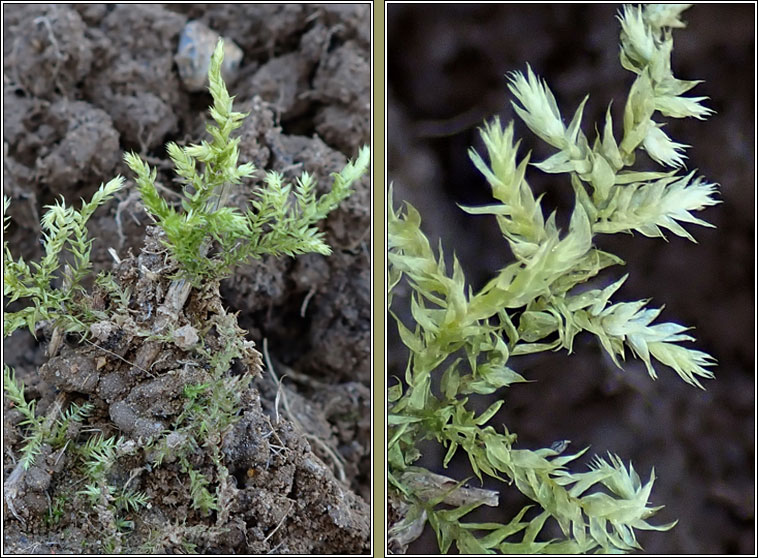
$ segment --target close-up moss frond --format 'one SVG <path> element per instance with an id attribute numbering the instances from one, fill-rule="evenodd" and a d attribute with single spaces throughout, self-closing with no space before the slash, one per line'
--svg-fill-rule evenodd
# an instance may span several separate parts
<path id="1" fill-rule="evenodd" d="M 652 116 L 704 118 L 713 112 L 699 104 L 705 97 L 689 98 L 679 96 L 699 82 L 678 81 L 671 72 L 672 27 L 682 27 L 680 7 L 625 7 L 621 13 L 621 64 L 636 74 L 625 108 L 623 138 L 614 138 L 610 107 L 593 143 L 580 128 L 586 96 L 567 126 L 548 83 L 527 66 L 526 75 L 514 71 L 509 77 L 515 112 L 536 136 L 560 151 L 532 167 L 553 175 L 565 175 L 576 196 L 567 231 L 558 229 L 555 211 L 546 217 L 526 178 L 530 153 L 520 159 L 512 121 L 503 127 L 497 118 L 480 130 L 488 158 L 471 149 L 471 161 L 489 182 L 496 204 L 462 208 L 472 215 L 493 215 L 515 258 L 478 291 L 470 288 L 458 258 L 446 259 L 441 246 L 436 254 L 421 228 L 421 214 L 407 202 L 398 210 L 390 187 L 388 215 L 390 310 L 408 354 L 405 376 L 389 386 L 388 453 L 390 486 L 402 503 L 406 519 L 394 529 L 398 540 L 408 540 L 407 530 L 426 519 L 436 534 L 441 552 L 446 553 L 454 542 L 461 553 L 549 553 L 626 552 L 640 549 L 636 530 L 670 530 L 676 522 L 660 525 L 649 521 L 662 506 L 650 506 L 655 472 L 645 481 L 617 455 L 593 458 L 587 472 L 575 472 L 568 466 L 587 450 L 565 454 L 565 445 L 534 450 L 516 447 L 516 433 L 489 423 L 504 404 L 500 397 L 486 407 L 472 403 L 478 395 L 498 394 L 513 384 L 529 381 L 519 371 L 519 355 L 564 349 L 571 354 L 577 334 L 590 332 L 620 369 L 629 353 L 641 361 L 652 379 L 666 366 L 689 384 L 704 389 L 701 380 L 713 378 L 714 357 L 684 344 L 695 339 L 686 333 L 691 328 L 672 322 L 656 322 L 663 309 L 648 307 L 649 300 L 611 302 L 627 275 L 601 288 L 591 288 L 601 271 L 625 262 L 595 246 L 595 235 L 624 232 L 664 238 L 664 230 L 694 242 L 694 237 L 682 224 L 713 226 L 692 214 L 715 204 L 716 186 L 695 174 L 678 175 L 676 170 L 684 164 L 683 146 L 667 137 Z M 439 506 L 452 501 L 446 496 L 430 497 L 430 490 L 408 479 L 426 475 L 428 486 L 439 476 L 413 465 L 421 457 L 420 443 L 431 438 L 447 449 L 441 466 L 447 466 L 460 449 L 465 452 L 474 475 L 481 480 L 485 475 L 511 484 L 538 506 L 526 506 L 513 520 L 502 523 L 465 523 L 462 518 L 486 501 L 474 498 L 451 509 Z M 408 313 L 393 310 L 393 290 L 404 281 L 410 289 L 410 324 L 400 318 Z M 633 168 L 638 150 L 645 150 L 652 160 L 675 170 L 641 170 Z M 549 519 L 563 536 L 547 535 Z M 445 494 L 459 490 L 452 480 Z"/>

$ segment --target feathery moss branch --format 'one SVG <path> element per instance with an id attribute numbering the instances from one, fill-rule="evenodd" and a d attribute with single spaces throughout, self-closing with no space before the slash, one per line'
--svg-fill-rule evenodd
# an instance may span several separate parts
<path id="1" fill-rule="evenodd" d="M 148 210 L 166 234 L 166 244 L 183 268 L 184 277 L 196 284 L 204 278 L 227 276 L 236 265 L 267 254 L 292 256 L 312 252 L 328 255 L 331 251 L 316 225 L 352 193 L 350 186 L 365 173 L 369 163 L 369 148 L 363 146 L 356 160 L 334 175 L 332 190 L 317 198 L 315 177 L 304 172 L 296 181 L 294 189 L 279 173 L 266 172 L 263 187 L 257 190 L 251 200 L 251 208 L 245 212 L 224 205 L 231 187 L 254 175 L 255 169 L 252 163 L 239 164 L 239 138 L 231 138 L 231 132 L 240 127 L 247 114 L 232 111 L 233 101 L 227 90 L 220 71 L 223 58 L 223 41 L 219 40 L 213 55 L 209 72 L 209 89 L 214 101 L 209 113 L 215 122 L 205 126 L 213 141 L 181 147 L 171 142 L 166 149 L 184 186 L 181 210 L 171 207 L 160 195 L 155 185 L 157 172 L 133 153 L 125 154 L 125 160 L 137 177 L 137 185 Z"/>
<path id="2" fill-rule="evenodd" d="M 409 204 L 398 211 L 389 192 L 389 303 L 393 303 L 392 290 L 404 279 L 411 288 L 410 307 L 413 325 L 409 327 L 394 315 L 400 337 L 409 352 L 405 378 L 389 387 L 388 458 L 390 484 L 415 520 L 401 524 L 408 528 L 425 516 L 436 533 L 441 551 L 447 552 L 454 541 L 460 553 L 625 552 L 640 548 L 634 530 L 669 530 L 675 523 L 657 526 L 647 521 L 662 507 L 647 505 L 656 474 L 646 482 L 617 456 L 595 457 L 586 473 L 571 472 L 567 466 L 587 450 L 564 456 L 565 445 L 535 450 L 515 448 L 516 434 L 489 424 L 504 402 L 498 399 L 482 412 L 471 410 L 469 400 L 527 380 L 514 369 L 518 355 L 561 349 L 571 352 L 575 336 L 583 331 L 592 333 L 619 368 L 627 348 L 644 363 L 653 380 L 657 375 L 653 360 L 671 368 L 687 383 L 702 388 L 699 378 L 712 378 L 715 358 L 681 344 L 693 340 L 684 326 L 672 322 L 654 323 L 662 309 L 647 308 L 648 301 L 610 302 L 627 276 L 602 289 L 579 289 L 608 267 L 624 261 L 594 247 L 594 235 L 636 231 L 650 237 L 663 237 L 663 229 L 694 241 L 681 223 L 711 226 L 691 213 L 715 204 L 715 186 L 691 174 L 676 175 L 684 160 L 683 145 L 670 140 L 651 117 L 657 112 L 664 116 L 705 118 L 713 111 L 699 104 L 705 97 L 687 98 L 680 95 L 699 82 L 678 81 L 671 72 L 672 28 L 681 26 L 682 5 L 655 6 L 625 7 L 621 13 L 621 65 L 637 74 L 624 110 L 624 135 L 620 142 L 614 138 L 610 105 L 601 134 L 591 144 L 580 128 L 586 96 L 566 127 L 553 93 L 528 65 L 526 75 L 516 71 L 509 76 L 515 111 L 535 134 L 559 151 L 534 167 L 551 174 L 568 174 L 576 199 L 567 233 L 558 229 L 554 212 L 546 218 L 525 177 L 530 154 L 519 160 L 511 122 L 503 128 L 497 118 L 481 130 L 490 163 L 472 149 L 470 158 L 490 184 L 496 203 L 483 207 L 463 207 L 469 214 L 493 214 L 515 258 L 478 292 L 467 287 L 463 270 L 455 257 L 450 270 L 441 248 L 436 256 L 421 228 L 421 215 Z M 460 448 L 467 454 L 472 470 L 480 480 L 485 475 L 512 483 L 542 509 L 535 514 L 525 508 L 509 523 L 466 524 L 460 520 L 483 501 L 466 502 L 454 509 L 440 509 L 441 498 L 428 498 L 405 475 L 421 455 L 417 444 L 431 438 L 448 449 L 441 465 L 446 466 Z M 631 170 L 638 148 L 674 171 Z M 547 539 L 540 536 L 549 518 L 558 524 L 562 537 Z"/>
<path id="3" fill-rule="evenodd" d="M 86 333 L 88 325 L 85 321 L 88 316 L 86 309 L 77 303 L 77 296 L 85 291 L 81 282 L 92 270 L 90 259 L 92 241 L 89 237 L 86 224 L 96 209 L 110 200 L 123 185 L 123 179 L 119 176 L 100 186 L 89 202 L 84 202 L 80 211 L 66 205 L 63 199 L 50 206 L 41 221 L 43 236 L 44 255 L 41 261 L 28 263 L 21 258 L 15 262 L 6 241 L 4 245 L 3 267 L 4 293 L 11 302 L 26 298 L 30 304 L 21 310 L 4 314 L 4 337 L 8 336 L 24 325 L 35 336 L 36 324 L 44 320 L 51 320 L 56 325 L 62 325 L 66 332 Z M 9 225 L 9 217 L 7 213 L 11 201 L 4 196 L 4 230 Z M 60 272 L 65 251 L 73 256 Z"/>

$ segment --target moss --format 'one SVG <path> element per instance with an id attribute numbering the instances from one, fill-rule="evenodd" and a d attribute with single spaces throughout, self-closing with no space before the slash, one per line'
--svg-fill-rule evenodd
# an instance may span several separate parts
<path id="1" fill-rule="evenodd" d="M 406 376 L 389 387 L 388 459 L 391 503 L 398 517 L 390 529 L 390 543 L 397 552 L 417 537 L 426 521 L 434 530 L 443 554 L 455 543 L 460 553 L 545 553 L 623 552 L 640 549 L 634 530 L 669 530 L 674 524 L 656 525 L 648 521 L 660 508 L 648 504 L 655 477 L 654 471 L 644 483 L 633 467 L 614 455 L 594 457 L 587 472 L 573 472 L 567 466 L 588 450 L 568 454 L 566 441 L 536 450 L 517 448 L 517 434 L 491 424 L 504 403 L 503 389 L 528 380 L 518 372 L 518 356 L 564 349 L 570 353 L 577 334 L 590 332 L 619 368 L 628 351 L 641 360 L 654 380 L 660 363 L 674 370 L 685 382 L 703 389 L 700 379 L 713 377 L 714 357 L 681 344 L 695 339 L 685 333 L 689 328 L 673 322 L 654 323 L 663 309 L 647 307 L 649 301 L 610 302 L 627 276 L 596 289 L 599 272 L 624 261 L 594 246 L 595 235 L 624 232 L 664 238 L 664 231 L 695 241 L 681 223 L 711 226 L 691 213 L 715 204 L 715 186 L 692 173 L 678 176 L 686 147 L 665 135 L 653 116 L 706 118 L 712 111 L 700 104 L 705 98 L 681 96 L 699 82 L 676 79 L 671 72 L 672 28 L 683 27 L 680 17 L 683 5 L 625 7 L 621 13 L 621 64 L 636 75 L 625 107 L 622 140 L 615 139 L 610 108 L 594 142 L 590 142 L 580 127 L 586 96 L 567 126 L 549 86 L 527 66 L 527 71 L 509 74 L 514 110 L 534 133 L 558 152 L 533 166 L 548 174 L 567 175 L 576 197 L 567 232 L 559 230 L 554 211 L 546 218 L 526 179 L 530 153 L 520 159 L 512 122 L 503 127 L 497 118 L 480 131 L 489 161 L 471 149 L 470 158 L 492 187 L 493 205 L 462 208 L 473 215 L 493 215 L 515 259 L 478 291 L 471 290 L 457 258 L 452 258 L 452 270 L 441 249 L 436 254 L 421 229 L 421 215 L 409 204 L 398 210 L 389 195 L 389 303 L 408 354 Z M 416 466 L 424 440 L 434 440 L 448 449 L 441 465 L 445 468 L 460 449 L 464 451 L 475 476 L 509 482 L 538 506 L 526 506 L 508 523 L 465 523 L 464 516 L 481 505 L 497 506 L 497 492 L 464 486 L 465 480 L 452 479 Z M 393 293 L 401 284 L 410 288 L 410 325 L 398 318 L 407 314 L 393 307 Z M 633 168 L 640 149 L 671 171 Z M 494 394 L 487 406 L 477 399 Z M 548 520 L 560 529 L 549 531 Z"/>

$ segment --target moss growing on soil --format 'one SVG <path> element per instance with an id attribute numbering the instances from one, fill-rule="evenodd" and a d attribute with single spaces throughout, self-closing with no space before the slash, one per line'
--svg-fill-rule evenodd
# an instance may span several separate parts
<path id="1" fill-rule="evenodd" d="M 15 335 L 5 350 L 26 386 L 21 396 L 36 403 L 38 417 L 51 424 L 31 466 L 18 468 L 12 459 L 24 445 L 23 416 L 4 398 L 6 494 L 5 550 L 38 553 L 44 544 L 56 552 L 366 553 L 369 541 L 368 480 L 368 337 L 368 179 L 359 181 L 354 196 L 330 218 L 323 230 L 335 253 L 328 259 L 313 255 L 299 260 L 266 258 L 223 285 L 211 278 L 180 297 L 174 279 L 179 269 L 165 246 L 161 229 L 151 227 L 137 196 L 125 192 L 93 218 L 93 266 L 111 272 L 82 297 L 106 317 L 95 322 L 87 342 L 63 336 L 48 359 L 30 337 Z M 8 147 L 6 193 L 15 200 L 9 238 L 13 252 L 37 260 L 38 215 L 53 195 L 89 198 L 94 183 L 127 170 L 119 164 L 120 152 L 133 148 L 157 169 L 160 186 L 171 185 L 161 146 L 168 138 L 183 143 L 201 133 L 207 97 L 184 92 L 171 63 L 179 32 L 188 19 L 205 19 L 241 46 L 250 58 L 242 65 L 237 109 L 252 113 L 240 130 L 240 157 L 292 179 L 306 170 L 325 183 L 368 138 L 368 9 L 295 6 L 183 6 L 178 13 L 159 6 L 12 6 L 3 21 L 15 51 L 7 60 L 6 113 L 24 113 L 5 124 Z M 297 104 L 266 88 L 264 67 L 288 75 Z M 270 366 L 289 378 L 275 384 L 252 340 L 271 342 Z M 92 404 L 90 414 L 56 429 L 61 413 Z M 336 90 L 330 77 L 350 67 L 356 80 Z M 242 205 L 250 195 L 237 187 L 228 193 L 231 204 Z M 19 63 L 25 57 L 38 61 L 39 75 L 28 74 Z M 39 339 L 49 340 L 51 328 L 38 328 Z"/>

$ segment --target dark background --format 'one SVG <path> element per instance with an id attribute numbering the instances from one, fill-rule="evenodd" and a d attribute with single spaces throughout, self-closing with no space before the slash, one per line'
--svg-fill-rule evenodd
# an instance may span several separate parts
<path id="1" fill-rule="evenodd" d="M 697 347 L 717 357 L 716 380 L 704 382 L 707 392 L 688 386 L 671 370 L 658 365 L 659 379 L 653 383 L 640 362 L 629 358 L 623 372 L 615 368 L 590 336 L 580 335 L 570 358 L 563 352 L 512 360 L 511 365 L 535 383 L 514 386 L 505 393 L 506 403 L 495 421 L 518 433 L 520 447 L 539 448 L 561 439 L 572 439 L 572 448 L 592 447 L 581 468 L 592 454 L 616 453 L 646 480 L 654 466 L 657 479 L 650 502 L 667 505 L 652 521 L 659 524 L 680 520 L 670 533 L 637 532 L 646 553 L 754 553 L 755 407 L 755 254 L 754 95 L 755 7 L 751 4 L 695 5 L 683 14 L 688 28 L 674 31 L 673 73 L 677 78 L 705 80 L 687 95 L 709 97 L 705 104 L 717 112 L 706 121 L 669 119 L 665 130 L 676 141 L 689 144 L 687 166 L 720 185 L 721 204 L 698 214 L 718 228 L 687 227 L 699 244 L 668 234 L 668 241 L 624 234 L 597 238 L 599 246 L 622 257 L 628 264 L 601 277 L 599 286 L 627 272 L 631 274 L 614 301 L 652 298 L 651 307 L 667 306 L 659 319 L 696 326 Z M 493 116 L 516 121 L 516 136 L 524 138 L 518 156 L 533 149 L 532 162 L 543 160 L 554 151 L 538 141 L 512 111 L 505 73 L 531 66 L 549 85 L 567 122 L 586 93 L 591 94 L 583 116 L 583 130 L 591 141 L 611 99 L 617 139 L 627 93 L 634 76 L 619 65 L 619 5 L 471 5 L 387 5 L 388 46 L 388 177 L 394 184 L 395 204 L 407 199 L 421 212 L 425 230 L 434 244 L 440 237 L 448 255 L 455 251 L 473 287 L 478 288 L 511 258 L 492 217 L 465 215 L 455 203 L 476 205 L 491 202 L 489 187 L 465 154 L 470 145 L 482 150 L 477 128 Z M 532 168 L 526 175 L 535 191 L 546 194 L 542 203 L 545 214 L 557 207 L 559 224 L 568 221 L 574 195 L 565 176 L 547 176 Z M 502 488 L 500 509 L 483 511 L 476 520 L 508 521 L 525 502 L 516 491 Z M 388 346 L 389 377 L 402 374 L 407 355 L 390 320 Z M 409 550 L 410 554 L 439 552 L 429 528 Z M 470 474 L 461 454 L 445 473 L 460 479 Z M 425 447 L 424 466 L 442 462 L 438 447 Z M 656 168 L 647 158 L 638 157 L 638 168 Z M 398 297 L 396 309 L 406 302 Z"/>

